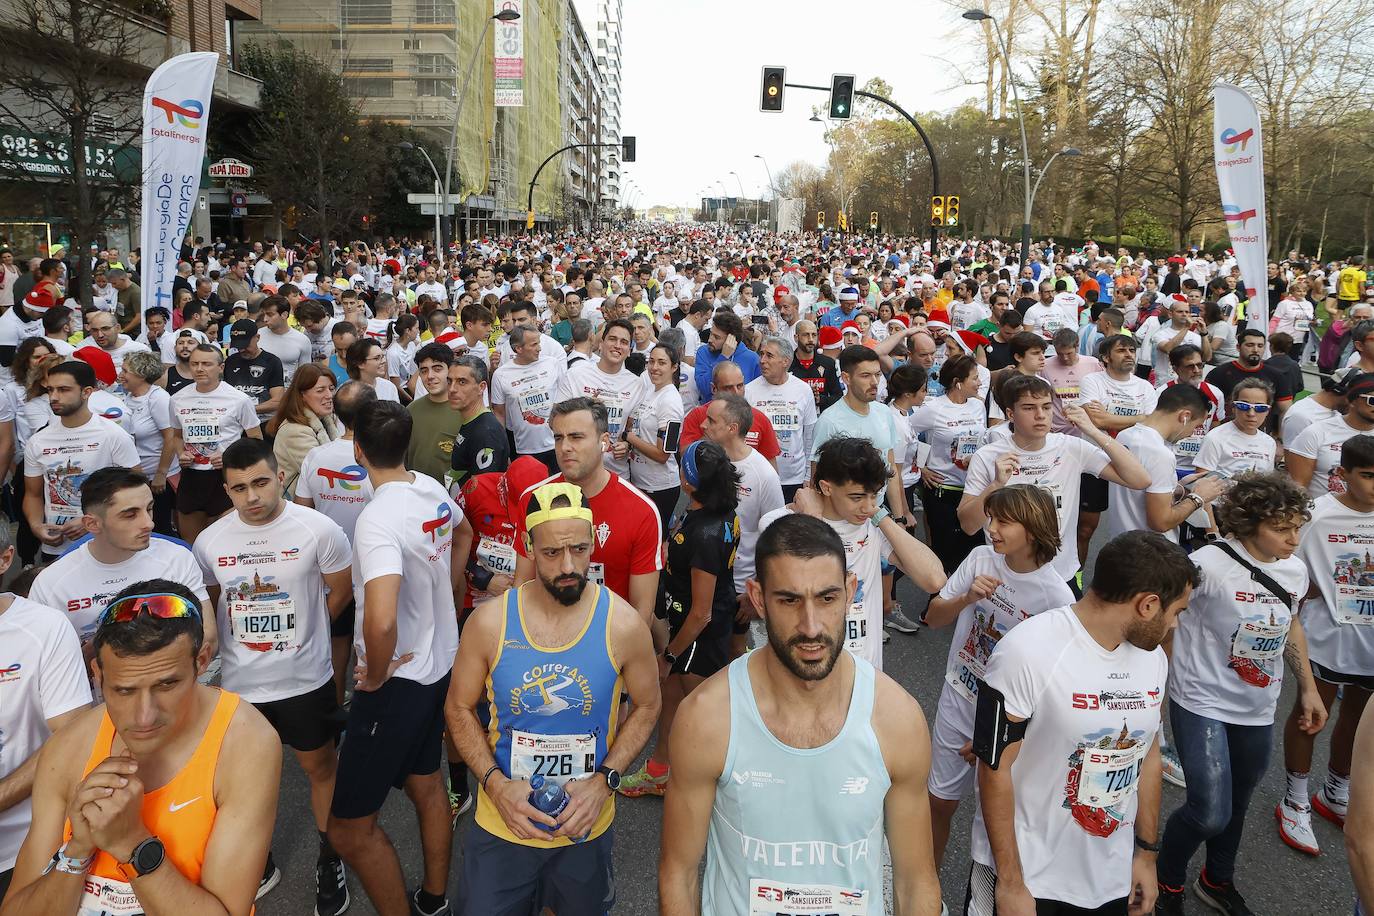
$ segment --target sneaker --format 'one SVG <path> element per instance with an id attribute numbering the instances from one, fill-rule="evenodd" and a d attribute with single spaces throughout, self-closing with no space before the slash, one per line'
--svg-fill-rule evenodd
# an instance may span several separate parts
<path id="1" fill-rule="evenodd" d="M 907 634 L 913 634 L 919 631 L 918 624 L 910 620 L 899 607 L 884 617 L 884 628 Z"/>
<path id="2" fill-rule="evenodd" d="M 1157 897 L 1154 912 L 1155 916 L 1184 916 L 1184 905 L 1185 891 L 1184 887 L 1170 887 L 1159 883 Z"/>
<path id="3" fill-rule="evenodd" d="M 1336 801 L 1327 794 L 1325 784 L 1313 796 L 1311 802 L 1312 809 L 1319 815 L 1339 827 L 1344 829 L 1348 806 L 1348 801 Z"/>
<path id="4" fill-rule="evenodd" d="M 1275 814 L 1280 837 L 1286 845 L 1301 852 L 1314 856 L 1320 855 L 1320 849 L 1312 827 L 1310 808 L 1298 809 L 1290 806 L 1285 799 L 1276 805 Z"/>
<path id="5" fill-rule="evenodd" d="M 474 799 L 471 792 L 465 789 L 459 793 L 450 789 L 448 795 L 451 817 L 451 827 L 455 828 L 460 817 L 472 808 Z"/>
<path id="6" fill-rule="evenodd" d="M 1207 879 L 1204 871 L 1193 885 L 1194 893 L 1202 903 L 1211 909 L 1229 916 L 1254 916 L 1253 912 L 1248 906 L 1236 889 L 1233 882 L 1228 882 L 1218 885 L 1213 884 Z"/>
<path id="7" fill-rule="evenodd" d="M 647 795 L 664 796 L 670 772 L 666 772 L 660 777 L 649 775 L 646 764 L 636 771 L 623 777 L 617 792 L 623 796 L 633 798 Z"/>
<path id="8" fill-rule="evenodd" d="M 259 900 L 271 891 L 280 883 L 282 876 L 281 870 L 276 865 L 269 850 L 264 872 L 255 896 L 255 901 Z"/>
<path id="9" fill-rule="evenodd" d="M 340 858 L 334 857 L 317 863 L 316 870 L 317 889 L 316 893 L 315 916 L 339 916 L 349 908 L 351 902 L 347 886 L 345 868 Z"/>
<path id="10" fill-rule="evenodd" d="M 1176 750 L 1171 746 L 1165 746 L 1161 748 L 1162 768 L 1162 776 L 1165 781 L 1179 788 L 1186 788 L 1186 780 L 1181 760 Z"/>
<path id="11" fill-rule="evenodd" d="M 882 633 L 882 643 L 885 645 L 891 642 L 891 634 L 884 629 Z"/>
<path id="12" fill-rule="evenodd" d="M 443 903 L 438 909 L 431 911 L 426 911 L 421 908 L 418 902 L 418 897 L 420 890 L 418 888 L 410 895 L 409 902 L 412 916 L 451 916 L 451 907 L 449 902 L 446 898 Z"/>

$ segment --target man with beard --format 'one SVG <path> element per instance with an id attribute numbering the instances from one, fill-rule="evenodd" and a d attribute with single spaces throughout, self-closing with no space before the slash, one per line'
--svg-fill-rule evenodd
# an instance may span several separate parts
<path id="1" fill-rule="evenodd" d="M 724 360 L 731 361 L 738 365 L 744 376 L 746 384 L 759 376 L 761 372 L 758 355 L 744 344 L 743 325 L 737 316 L 728 311 L 720 311 L 712 318 L 708 340 L 697 349 L 695 359 L 695 379 L 702 403 L 710 400 L 712 371 L 717 362 Z"/>
<path id="2" fill-rule="evenodd" d="M 1233 399 L 1232 395 L 1237 383 L 1244 379 L 1258 376 L 1267 380 L 1273 385 L 1276 393 L 1275 403 L 1281 416 L 1292 403 L 1294 394 L 1291 383 L 1285 373 L 1267 365 L 1262 358 L 1266 343 L 1264 332 L 1255 328 L 1247 328 L 1239 332 L 1237 347 L 1239 354 L 1237 359 L 1213 369 L 1207 376 L 1207 381 L 1225 394 L 1229 416 Z"/>
<path id="3" fill-rule="evenodd" d="M 834 359 L 817 351 L 819 333 L 815 323 L 804 319 L 795 326 L 796 349 L 789 369 L 789 373 L 807 383 L 814 394 L 817 411 L 823 411 L 844 396 Z"/>
<path id="4" fill-rule="evenodd" d="M 470 770 L 481 775 L 475 824 L 466 836 L 464 854 L 465 915 L 526 912 L 545 904 L 563 916 L 606 913 L 614 903 L 611 830 L 621 769 L 631 766 L 653 728 L 660 710 L 659 673 L 652 637 L 640 614 L 606 587 L 589 583 L 588 575 L 595 536 L 593 514 L 577 485 L 560 481 L 534 487 L 523 520 L 523 540 L 534 567 L 533 579 L 478 607 L 468 621 L 454 665 L 445 718 Z M 534 776 L 565 789 L 566 807 L 548 814 L 530 803 Z M 633 706 L 617 728 L 623 683 Z M 478 708 L 490 709 L 490 722 L 483 726 Z"/>
<path id="5" fill-rule="evenodd" d="M 175 394 L 182 389 L 195 383 L 189 363 L 190 356 L 200 342 L 193 330 L 183 328 L 172 340 L 172 355 L 175 361 L 167 368 L 166 387 L 169 394 Z"/>
<path id="6" fill-rule="evenodd" d="M 847 570 L 841 537 L 820 518 L 788 514 L 772 523 L 758 539 L 756 578 L 747 582 L 748 598 L 766 623 L 767 643 L 710 678 L 682 703 L 671 735 L 673 770 L 665 801 L 658 889 L 664 913 L 747 914 L 762 902 L 771 913 L 804 889 L 818 911 L 883 912 L 883 835 L 892 860 L 894 897 L 902 911 L 932 916 L 940 911 L 940 895 L 932 848 L 926 785 L 930 756 L 929 732 L 918 704 L 897 683 L 845 648 L 846 616 L 858 583 Z M 704 877 L 697 879 L 703 853 L 706 857 Z"/>
<path id="7" fill-rule="evenodd" d="M 1134 531 L 1119 536 L 1101 548 L 1088 593 L 1074 605 L 1047 610 L 1024 621 L 1000 639 L 979 688 L 972 749 L 978 758 L 979 809 L 974 820 L 967 912 L 979 916 L 1001 913 L 1150 912 L 1158 892 L 1154 865 L 1159 846 L 1161 767 L 1159 748 L 1160 708 L 1169 663 L 1160 645 L 1175 626 L 1201 576 L 1181 548 L 1155 533 Z"/>

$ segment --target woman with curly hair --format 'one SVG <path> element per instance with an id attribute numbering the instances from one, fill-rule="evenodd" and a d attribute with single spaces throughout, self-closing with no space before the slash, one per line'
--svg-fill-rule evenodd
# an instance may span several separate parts
<path id="1" fill-rule="evenodd" d="M 1252 471 L 1241 474 L 1213 506 L 1214 516 L 1227 538 L 1211 542 L 1191 555 L 1204 577 L 1174 635 L 1168 694 L 1169 714 L 1174 742 L 1187 775 L 1186 802 L 1167 819 L 1157 863 L 1160 913 L 1182 913 L 1188 864 L 1200 845 L 1207 844 L 1205 864 L 1192 889 L 1208 907 L 1227 913 L 1249 912 L 1234 883 L 1236 857 L 1251 796 L 1269 765 L 1276 708 L 1282 684 L 1284 660 L 1297 679 L 1300 728 L 1311 735 L 1321 730 L 1327 715 L 1310 668 L 1305 634 L 1295 610 L 1310 586 L 1306 566 L 1296 554 L 1301 528 L 1311 519 L 1308 495 L 1284 474 Z"/>

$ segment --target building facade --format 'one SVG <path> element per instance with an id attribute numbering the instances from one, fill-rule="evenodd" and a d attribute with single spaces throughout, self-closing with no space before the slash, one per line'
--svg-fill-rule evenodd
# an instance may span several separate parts
<path id="1" fill-rule="evenodd" d="M 598 0 L 598 19 L 596 27 L 596 60 L 602 83 L 602 105 L 603 109 L 601 141 L 615 146 L 606 148 L 607 155 L 602 161 L 602 214 L 612 214 L 620 198 L 622 183 L 620 142 L 622 137 L 621 108 L 622 20 L 622 0 Z"/>
<path id="2" fill-rule="evenodd" d="M 602 83 L 594 52 L 574 3 L 569 0 L 562 58 L 562 90 L 566 129 L 565 144 L 593 144 L 601 142 L 603 126 Z M 578 229 L 595 223 L 598 219 L 603 185 L 602 165 L 608 150 L 601 148 L 572 149 L 563 156 L 564 188 L 564 218 Z"/>

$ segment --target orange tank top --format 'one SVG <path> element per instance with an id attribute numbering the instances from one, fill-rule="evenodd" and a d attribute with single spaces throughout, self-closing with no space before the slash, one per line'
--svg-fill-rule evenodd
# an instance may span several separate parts
<path id="1" fill-rule="evenodd" d="M 195 751 L 184 767 L 164 786 L 145 793 L 142 808 L 143 822 L 151 833 L 161 839 L 166 849 L 167 863 L 175 867 L 192 883 L 199 884 L 206 849 L 215 823 L 217 808 L 214 797 L 214 785 L 217 763 L 227 730 L 240 701 L 238 694 L 221 691 L 210 720 Z M 129 883 L 124 880 L 113 857 L 99 849 L 88 875 L 77 915 L 102 914 L 113 916 L 133 916 L 144 911 Z M 83 778 L 111 753 L 115 732 L 107 711 L 103 717 L 89 757 L 83 770 Z M 64 839 L 71 839 L 71 829 L 69 821 L 64 830 Z"/>

